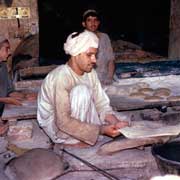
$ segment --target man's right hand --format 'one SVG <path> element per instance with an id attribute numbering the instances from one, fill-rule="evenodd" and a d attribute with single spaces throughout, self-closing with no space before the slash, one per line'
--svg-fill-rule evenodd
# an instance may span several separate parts
<path id="1" fill-rule="evenodd" d="M 121 134 L 120 133 L 118 130 L 119 128 L 118 129 L 116 125 L 102 125 L 100 129 L 100 134 L 105 135 L 112 137 L 115 137 Z"/>
<path id="2" fill-rule="evenodd" d="M 14 98 L 10 97 L 3 97 L 5 98 L 0 98 L 0 102 L 2 102 L 6 104 L 18 105 L 22 105 L 22 103 L 18 100 Z"/>

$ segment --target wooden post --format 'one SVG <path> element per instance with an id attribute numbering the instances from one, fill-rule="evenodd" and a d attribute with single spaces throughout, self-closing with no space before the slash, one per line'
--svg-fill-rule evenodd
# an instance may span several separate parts
<path id="1" fill-rule="evenodd" d="M 180 1 L 178 0 L 171 0 L 171 5 L 170 22 L 170 28 L 169 43 L 169 47 L 168 54 L 169 58 L 177 59 L 180 58 Z"/>

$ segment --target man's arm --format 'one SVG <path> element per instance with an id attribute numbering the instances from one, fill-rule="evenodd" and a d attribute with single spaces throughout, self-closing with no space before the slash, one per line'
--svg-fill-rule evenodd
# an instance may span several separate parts
<path id="1" fill-rule="evenodd" d="M 55 98 L 55 102 L 56 116 L 56 123 L 59 129 L 63 132 L 79 140 L 89 144 L 93 146 L 96 142 L 98 138 L 100 132 L 100 128 L 98 125 L 86 123 L 72 117 L 71 116 L 71 111 L 70 104 L 69 93 L 68 91 L 63 84 L 66 83 L 65 81 L 63 82 L 59 82 L 55 88 L 56 89 L 54 94 Z"/>
<path id="2" fill-rule="evenodd" d="M 14 91 L 10 93 L 9 92 L 8 96 L 13 98 L 17 100 L 21 100 L 20 101 L 25 99 L 25 94 L 21 92 L 15 91 Z"/>
<path id="3" fill-rule="evenodd" d="M 108 34 L 106 34 L 105 39 L 107 50 L 106 48 L 107 56 L 108 60 L 109 58 L 108 67 L 108 74 L 107 78 L 108 76 L 107 82 L 104 83 L 109 84 L 113 83 L 112 82 L 115 70 L 115 57 L 112 45 L 111 40 Z"/>
<path id="4" fill-rule="evenodd" d="M 114 114 L 107 114 L 105 117 L 105 122 L 108 124 L 113 125 L 117 125 L 115 126 L 119 129 L 127 126 L 130 124 L 126 121 L 123 121 L 118 119 Z"/>
<path id="5" fill-rule="evenodd" d="M 0 102 L 7 104 L 18 105 L 22 105 L 20 101 L 14 98 L 10 97 L 0 97 Z"/>
<path id="6" fill-rule="evenodd" d="M 112 81 L 113 80 L 113 76 L 115 71 L 115 65 L 114 60 L 110 60 L 108 64 L 108 78 Z"/>

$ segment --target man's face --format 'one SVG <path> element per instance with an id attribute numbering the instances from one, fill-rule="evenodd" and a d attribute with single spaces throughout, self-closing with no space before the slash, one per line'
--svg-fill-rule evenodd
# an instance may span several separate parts
<path id="1" fill-rule="evenodd" d="M 88 17 L 87 17 L 86 21 L 82 22 L 83 27 L 90 31 L 94 32 L 97 31 L 99 26 L 100 22 L 97 17 L 90 16 Z"/>
<path id="2" fill-rule="evenodd" d="M 77 71 L 76 73 L 80 75 L 81 75 L 85 72 L 91 72 L 96 63 L 96 58 L 97 48 L 89 48 L 87 51 L 82 53 L 77 56 L 76 57 L 76 63 Z"/>
<path id="3" fill-rule="evenodd" d="M 2 47 L 0 49 L 0 61 L 3 61 L 7 59 L 10 54 L 10 46 L 9 42 L 4 42 L 6 43 L 3 43 Z"/>

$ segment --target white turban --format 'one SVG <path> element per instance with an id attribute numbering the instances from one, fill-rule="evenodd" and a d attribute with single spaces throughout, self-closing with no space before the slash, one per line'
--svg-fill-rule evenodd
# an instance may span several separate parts
<path id="1" fill-rule="evenodd" d="M 75 56 L 83 52 L 86 52 L 90 47 L 97 48 L 98 48 L 99 39 L 98 38 L 95 34 L 95 33 L 85 30 L 86 31 L 84 31 L 78 35 L 74 37 L 71 37 L 77 33 L 75 32 L 69 35 L 65 43 L 64 44 L 64 49 L 66 53 L 66 54 L 70 54 L 71 56 Z"/>

